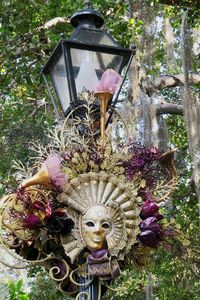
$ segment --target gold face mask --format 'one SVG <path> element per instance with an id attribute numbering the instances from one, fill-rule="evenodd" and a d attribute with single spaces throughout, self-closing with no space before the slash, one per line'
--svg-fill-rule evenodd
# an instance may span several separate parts
<path id="1" fill-rule="evenodd" d="M 83 213 L 81 225 L 82 229 L 82 237 L 87 247 L 90 251 L 96 251 L 107 248 L 106 241 L 106 237 L 109 233 L 111 230 L 111 223 L 109 219 L 108 213 L 108 209 L 105 206 L 96 204 L 98 205 L 91 206 L 84 214 Z"/>

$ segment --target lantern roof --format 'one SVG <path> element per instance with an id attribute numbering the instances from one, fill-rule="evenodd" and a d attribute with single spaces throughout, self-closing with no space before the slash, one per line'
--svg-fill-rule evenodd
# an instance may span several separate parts
<path id="1" fill-rule="evenodd" d="M 89 24 L 93 25 L 97 28 L 98 28 L 102 27 L 104 23 L 104 19 L 102 14 L 99 12 L 93 9 L 89 8 L 85 8 L 73 14 L 71 18 L 71 24 L 75 27 L 79 26 L 81 24 Z"/>

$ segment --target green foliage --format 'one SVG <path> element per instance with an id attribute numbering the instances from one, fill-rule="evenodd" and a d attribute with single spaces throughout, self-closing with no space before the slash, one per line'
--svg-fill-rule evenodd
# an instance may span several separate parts
<path id="1" fill-rule="evenodd" d="M 167 120 L 167 123 L 169 127 L 172 134 L 170 134 L 170 141 L 172 145 L 181 151 L 183 150 L 187 150 L 188 146 L 187 136 L 186 133 L 186 129 L 184 123 L 183 117 L 181 116 L 169 116 Z"/>
<path id="2" fill-rule="evenodd" d="M 20 278 L 16 283 L 12 281 L 11 280 L 8 284 L 9 290 L 9 300 L 29 300 L 29 297 L 27 293 L 23 292 L 22 287 L 23 282 Z"/>
<path id="3" fill-rule="evenodd" d="M 31 286 L 31 291 L 29 294 L 30 300 L 70 300 L 71 298 L 62 294 L 58 289 L 58 285 L 50 279 L 46 272 L 44 271 L 40 271 L 36 276 L 36 277 Z"/>
<path id="4" fill-rule="evenodd" d="M 0 174 L 3 178 L 2 183 L 5 186 L 10 178 L 9 171 L 12 166 L 12 160 L 20 160 L 26 163 L 31 155 L 30 149 L 30 140 L 41 140 L 45 141 L 45 133 L 48 127 L 52 126 L 54 122 L 54 112 L 49 99 L 42 76 L 40 74 L 41 65 L 45 63 L 60 38 L 60 33 L 64 32 L 67 39 L 73 30 L 72 26 L 68 24 L 58 24 L 48 29 L 42 29 L 45 23 L 53 18 L 60 16 L 69 17 L 76 11 L 83 8 L 83 2 L 66 0 L 59 1 L 53 0 L 46 2 L 40 0 L 34 1 L 26 1 L 20 2 L 16 0 L 2 0 L 0 10 L 0 73 L 1 96 L 0 107 L 0 155 L 1 159 L 0 170 Z M 124 17 L 126 13 L 126 6 L 123 1 L 117 1 L 113 6 L 113 0 L 107 1 L 95 1 L 94 7 L 102 12 L 105 16 L 105 21 L 111 32 L 122 44 L 127 46 L 129 44 L 127 35 L 125 34 L 128 22 Z"/>
<path id="5" fill-rule="evenodd" d="M 127 268 L 127 270 L 123 272 L 122 277 L 116 283 L 114 287 L 117 291 L 114 293 L 110 292 L 106 295 L 105 299 L 110 299 L 112 294 L 113 294 L 116 300 L 129 300 L 134 299 L 141 300 L 145 299 L 145 295 L 146 281 L 146 274 L 145 270 L 140 271 L 135 267 L 132 268 Z"/>
<path id="6" fill-rule="evenodd" d="M 168 221 L 176 230 L 176 237 L 170 241 L 168 251 L 162 250 L 155 256 L 155 267 L 153 273 L 155 275 L 154 294 L 159 297 L 159 299 L 182 299 L 186 300 L 189 298 L 194 299 L 198 299 L 200 285 L 199 282 L 199 275 L 200 261 L 199 257 L 200 251 L 198 227 L 198 207 L 195 195 L 189 180 L 191 172 L 184 169 L 183 173 L 185 172 L 184 177 L 181 178 L 179 187 L 175 193 L 172 200 L 165 213 L 168 214 Z M 179 285 L 179 289 L 175 288 Z"/>

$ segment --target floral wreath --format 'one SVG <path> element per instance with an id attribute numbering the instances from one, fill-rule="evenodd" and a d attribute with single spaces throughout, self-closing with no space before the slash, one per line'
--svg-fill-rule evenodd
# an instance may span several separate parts
<path id="1" fill-rule="evenodd" d="M 128 259 L 137 265 L 143 265 L 148 261 L 151 250 L 159 247 L 165 239 L 165 233 L 166 229 L 162 223 L 163 216 L 159 211 L 159 203 L 166 201 L 176 187 L 177 179 L 176 170 L 173 163 L 174 149 L 165 153 L 154 147 L 150 148 L 137 144 L 133 140 L 123 143 L 115 143 L 112 133 L 108 131 L 105 144 L 101 145 L 98 140 L 95 122 L 92 118 L 93 112 L 93 104 L 96 100 L 93 93 L 84 92 L 80 95 L 86 113 L 84 120 L 77 119 L 72 122 L 69 116 L 62 127 L 49 133 L 49 142 L 46 146 L 34 145 L 37 156 L 34 160 L 34 173 L 37 169 L 36 174 L 28 179 L 22 180 L 15 193 L 7 195 L 1 200 L 0 213 L 1 217 L 0 232 L 0 241 L 9 254 L 22 261 L 37 264 L 43 264 L 53 279 L 59 283 L 59 289 L 64 292 L 77 295 L 77 286 L 89 284 L 90 280 L 83 283 L 77 282 L 76 276 L 82 274 L 84 265 L 87 276 L 98 276 L 103 284 L 120 275 L 120 271 L 123 267 L 123 260 Z M 97 210 L 102 209 L 110 223 L 105 245 L 96 251 L 88 246 L 82 229 L 84 222 L 84 217 L 91 207 L 95 215 L 98 216 Z M 87 131 L 87 135 L 81 133 L 83 128 Z M 27 178 L 27 174 L 23 176 Z"/>

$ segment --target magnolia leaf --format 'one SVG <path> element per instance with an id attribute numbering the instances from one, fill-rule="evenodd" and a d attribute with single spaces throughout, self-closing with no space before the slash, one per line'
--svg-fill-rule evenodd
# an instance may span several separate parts
<path id="1" fill-rule="evenodd" d="M 118 166 L 114 168 L 114 172 L 117 173 L 119 173 L 120 168 Z"/>
<path id="2" fill-rule="evenodd" d="M 90 160 L 89 162 L 89 166 L 93 167 L 95 165 L 94 161 Z"/>
<path id="3" fill-rule="evenodd" d="M 70 168 L 64 168 L 63 171 L 63 173 L 67 174 L 67 175 L 70 179 L 75 177 L 76 175 L 76 171 Z"/>
<path id="4" fill-rule="evenodd" d="M 85 172 L 85 171 L 87 167 L 86 163 L 80 163 L 82 164 L 78 164 L 76 168 L 77 171 L 81 171 Z"/>
<path id="5" fill-rule="evenodd" d="M 82 156 L 85 161 L 88 157 L 88 156 L 87 152 L 83 152 L 82 155 Z"/>
<path id="6" fill-rule="evenodd" d="M 106 169 L 106 162 L 104 161 L 100 166 L 102 170 Z"/>
<path id="7" fill-rule="evenodd" d="M 124 181 L 126 179 L 125 175 L 120 175 L 119 178 L 120 180 Z"/>
<path id="8" fill-rule="evenodd" d="M 143 188 L 146 186 L 146 182 L 143 178 L 140 182 L 140 187 Z"/>
<path id="9" fill-rule="evenodd" d="M 119 173 L 122 174 L 124 173 L 125 169 L 122 167 L 119 168 Z"/>
<path id="10" fill-rule="evenodd" d="M 80 156 L 78 152 L 75 152 L 73 156 L 74 157 L 78 159 L 80 158 Z"/>
<path id="11" fill-rule="evenodd" d="M 98 172 L 99 170 L 99 166 L 96 164 L 94 164 L 91 168 L 94 172 Z"/>
<path id="12" fill-rule="evenodd" d="M 143 201 L 142 197 L 137 197 L 136 200 L 137 203 L 141 203 Z"/>
<path id="13" fill-rule="evenodd" d="M 105 157 L 110 157 L 112 152 L 112 149 L 110 145 L 107 145 L 107 146 L 104 153 Z"/>
<path id="14" fill-rule="evenodd" d="M 186 239 L 185 238 L 182 242 L 182 245 L 185 246 L 189 246 L 190 245 L 190 241 Z"/>
<path id="15" fill-rule="evenodd" d="M 181 225 L 180 224 L 176 224 L 175 228 L 176 227 L 179 231 L 181 229 Z"/>
<path id="16" fill-rule="evenodd" d="M 171 224 L 173 224 L 177 221 L 173 218 L 171 218 L 170 221 Z"/>
<path id="17" fill-rule="evenodd" d="M 78 164 L 80 162 L 75 158 L 73 156 L 72 161 L 74 164 Z"/>
<path id="18" fill-rule="evenodd" d="M 24 206 L 23 203 L 19 203 L 19 201 L 17 204 L 12 207 L 17 211 L 23 211 L 24 210 Z"/>

